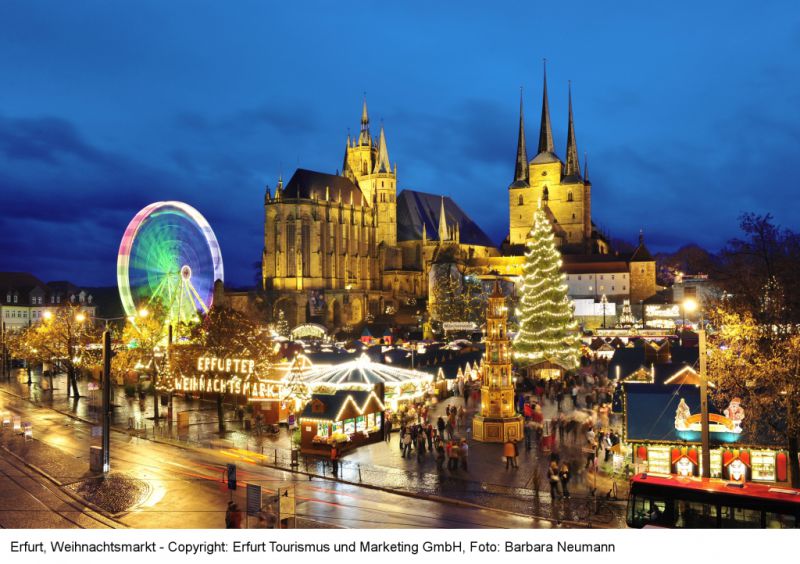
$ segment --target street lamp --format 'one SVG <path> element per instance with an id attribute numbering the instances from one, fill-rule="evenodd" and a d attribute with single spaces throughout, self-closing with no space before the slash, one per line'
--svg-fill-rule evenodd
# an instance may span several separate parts
<path id="1" fill-rule="evenodd" d="M 102 403 L 102 465 L 104 474 L 110 472 L 110 437 L 111 403 L 110 391 L 111 385 L 111 360 L 112 356 L 111 343 L 111 333 L 109 327 L 109 322 L 126 319 L 125 317 L 107 318 L 88 316 L 81 312 L 76 315 L 76 321 L 83 322 L 89 319 L 105 322 L 105 327 L 102 337 L 102 354 L 103 376 Z M 53 315 L 49 311 L 45 311 L 44 315 L 47 320 Z"/>
<path id="2" fill-rule="evenodd" d="M 7 376 L 10 381 L 10 371 L 8 371 L 7 362 L 6 336 L 6 330 L 5 323 L 6 322 L 2 321 L 0 332 L 2 336 L 2 375 Z"/>
<path id="3" fill-rule="evenodd" d="M 605 330 L 606 326 L 606 308 L 608 301 L 608 300 L 605 294 L 603 294 L 601 298 L 601 302 L 603 306 L 603 327 Z"/>
<path id="4" fill-rule="evenodd" d="M 697 301 L 691 298 L 687 298 L 683 303 L 684 313 L 689 312 L 700 311 L 700 322 L 698 332 L 699 375 L 700 379 L 701 411 L 701 437 L 702 459 L 702 477 L 706 478 L 710 478 L 710 439 L 709 420 L 708 401 L 708 385 L 706 367 L 706 335 L 702 311 Z"/>

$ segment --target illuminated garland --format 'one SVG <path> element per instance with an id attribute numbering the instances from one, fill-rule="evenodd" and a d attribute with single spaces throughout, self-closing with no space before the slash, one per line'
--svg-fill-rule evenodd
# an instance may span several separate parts
<path id="1" fill-rule="evenodd" d="M 565 277 L 561 270 L 562 262 L 549 221 L 540 206 L 534 214 L 534 224 L 527 246 L 522 284 L 520 290 L 521 299 L 516 313 L 520 322 L 520 329 L 513 342 L 515 358 L 534 361 L 554 360 L 568 368 L 576 368 L 579 363 L 579 336 L 568 297 Z"/>

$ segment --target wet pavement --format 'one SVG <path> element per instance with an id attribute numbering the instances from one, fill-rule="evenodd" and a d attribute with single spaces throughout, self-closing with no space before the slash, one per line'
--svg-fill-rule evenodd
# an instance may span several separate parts
<path id="1" fill-rule="evenodd" d="M 548 490 L 545 474 L 550 452 L 534 448 L 528 452 L 521 444 L 518 469 L 506 469 L 501 445 L 482 443 L 471 439 L 469 429 L 474 407 L 467 406 L 467 424 L 455 434 L 467 437 L 470 446 L 469 471 L 437 471 L 433 454 L 427 453 L 418 462 L 415 452 L 409 460 L 401 457 L 398 433 L 393 434 L 390 442 L 380 442 L 360 448 L 345 455 L 337 480 L 417 495 L 448 498 L 461 502 L 526 515 L 538 516 L 558 522 L 573 522 L 601 526 L 624 527 L 623 504 L 610 504 L 610 511 L 603 502 L 597 514 L 588 493 L 593 489 L 601 493 L 610 490 L 611 480 L 604 472 L 587 472 L 582 469 L 584 458 L 576 441 L 568 435 L 564 444 L 558 444 L 556 450 L 575 470 L 571 483 L 572 499 L 551 500 L 548 491 L 536 491 L 537 478 L 543 489 Z M 134 437 L 138 435 L 176 446 L 208 447 L 258 464 L 297 471 L 332 479 L 330 465 L 317 459 L 302 459 L 299 468 L 292 468 L 290 462 L 290 438 L 285 429 L 276 437 L 257 436 L 244 430 L 233 409 L 226 409 L 226 434 L 218 433 L 216 404 L 174 397 L 174 415 L 181 411 L 189 412 L 189 432 L 178 433 L 177 425 L 170 426 L 163 418 L 167 409 L 162 407 L 161 425 L 153 425 L 153 397 L 142 401 L 125 397 L 121 389 L 115 386 L 112 401 L 115 405 L 113 427 Z M 28 387 L 26 375 L 20 370 L 15 381 L 4 385 L 12 393 L 63 413 L 50 415 L 67 429 L 78 418 L 96 435 L 100 393 L 88 391 L 87 381 L 80 382 L 79 387 L 86 395 L 77 402 L 66 397 L 66 382 L 63 376 L 54 377 L 52 391 L 41 390 L 38 373 L 33 375 L 33 384 Z M 54 474 L 77 480 L 85 479 L 85 472 L 69 468 L 52 468 Z M 461 398 L 449 398 L 432 409 L 432 421 L 445 410 L 445 405 L 464 405 Z M 543 410 L 546 420 L 556 416 L 556 406 L 545 401 Z M 43 456 L 45 465 L 65 464 L 54 457 Z M 624 490 L 624 479 L 617 479 L 619 490 Z M 99 445 L 99 437 L 91 437 L 90 441 Z"/>

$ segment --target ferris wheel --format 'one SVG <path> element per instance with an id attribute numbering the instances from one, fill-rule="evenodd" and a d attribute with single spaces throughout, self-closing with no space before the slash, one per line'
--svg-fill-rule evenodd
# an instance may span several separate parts
<path id="1" fill-rule="evenodd" d="M 223 264 L 218 242 L 209 224 L 196 209 L 182 202 L 168 201 L 150 204 L 141 210 L 128 224 L 120 245 L 117 263 L 117 276 L 119 292 L 127 316 L 135 316 L 138 309 L 158 302 L 162 305 L 172 323 L 187 323 L 199 320 L 199 313 L 206 313 L 212 304 L 215 280 L 224 280 Z"/>

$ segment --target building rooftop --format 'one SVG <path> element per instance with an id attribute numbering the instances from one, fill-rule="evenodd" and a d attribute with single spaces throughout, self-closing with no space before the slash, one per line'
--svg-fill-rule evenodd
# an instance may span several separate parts
<path id="1" fill-rule="evenodd" d="M 413 241 L 422 239 L 423 224 L 425 227 L 426 235 L 429 240 L 438 240 L 442 196 L 433 194 L 410 190 L 402 190 L 397 198 L 397 213 L 398 241 Z M 444 202 L 446 221 L 448 227 L 458 224 L 460 240 L 462 244 L 490 247 L 495 246 L 489 237 L 450 197 L 444 196 Z"/>
<path id="2" fill-rule="evenodd" d="M 331 201 L 338 202 L 341 197 L 342 204 L 349 205 L 352 197 L 354 205 L 360 207 L 369 205 L 359 187 L 355 185 L 352 181 L 345 177 L 303 169 L 297 169 L 282 191 L 282 198 L 291 199 L 317 199 L 325 202 L 327 192 Z"/>

